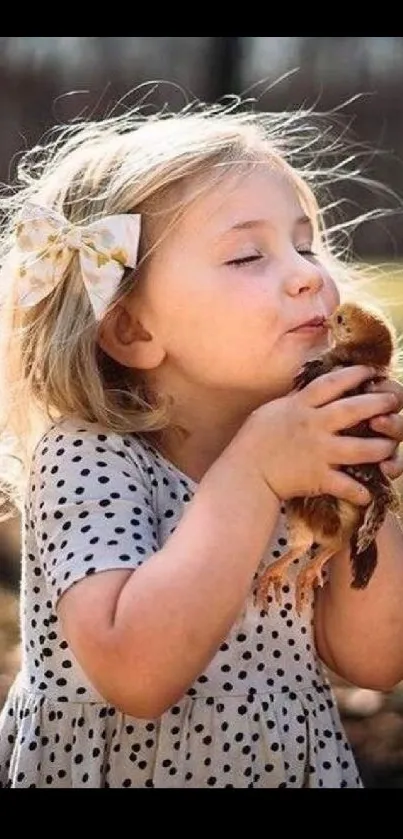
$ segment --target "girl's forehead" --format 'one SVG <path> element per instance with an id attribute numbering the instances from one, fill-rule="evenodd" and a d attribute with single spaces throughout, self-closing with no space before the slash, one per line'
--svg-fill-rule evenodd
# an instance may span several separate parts
<path id="1" fill-rule="evenodd" d="M 218 230 L 244 223 L 250 220 L 263 219 L 285 223 L 306 213 L 306 208 L 302 204 L 297 186 L 289 174 L 267 164 L 259 164 L 248 171 L 226 173 L 216 182 L 200 191 L 188 206 L 183 219 L 184 225 L 195 228 L 199 223 Z"/>

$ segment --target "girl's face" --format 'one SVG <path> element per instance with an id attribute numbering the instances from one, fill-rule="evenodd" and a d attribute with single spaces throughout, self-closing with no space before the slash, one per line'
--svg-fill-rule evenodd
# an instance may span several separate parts
<path id="1" fill-rule="evenodd" d="M 218 186 L 193 203 L 184 217 L 156 251 L 150 262 L 141 292 L 142 307 L 147 317 L 147 326 L 165 350 L 165 359 L 155 373 L 155 381 L 173 395 L 187 387 L 211 397 L 223 395 L 251 408 L 289 391 L 294 376 L 304 361 L 326 345 L 326 334 L 323 327 L 307 324 L 314 319 L 328 317 L 340 300 L 335 284 L 312 252 L 312 226 L 302 208 L 294 188 L 283 173 L 260 166 L 236 182 L 229 176 Z"/>

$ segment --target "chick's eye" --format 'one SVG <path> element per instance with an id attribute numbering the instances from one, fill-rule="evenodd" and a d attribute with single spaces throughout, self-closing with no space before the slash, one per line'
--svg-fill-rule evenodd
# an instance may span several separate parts
<path id="1" fill-rule="evenodd" d="M 343 323 L 343 319 L 342 315 L 339 314 L 338 316 L 337 314 L 336 321 L 338 324 L 342 324 Z"/>

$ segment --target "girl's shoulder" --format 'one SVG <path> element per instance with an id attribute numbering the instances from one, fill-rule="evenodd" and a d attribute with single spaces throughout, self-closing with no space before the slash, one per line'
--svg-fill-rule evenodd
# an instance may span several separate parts
<path id="1" fill-rule="evenodd" d="M 93 458 L 101 462 L 103 457 L 111 466 L 113 462 L 126 461 L 136 465 L 140 470 L 146 473 L 151 461 L 155 462 L 157 453 L 153 449 L 140 435 L 133 433 L 120 433 L 104 426 L 97 422 L 93 422 L 74 416 L 68 416 L 54 422 L 46 429 L 36 444 L 32 456 L 32 469 L 43 468 L 50 461 L 56 460 L 67 468 L 68 463 L 76 463 L 84 459 Z"/>
<path id="2" fill-rule="evenodd" d="M 54 470 L 56 467 L 64 469 L 75 468 L 84 461 L 102 464 L 106 468 L 121 471 L 125 463 L 129 468 L 130 473 L 134 469 L 147 485 L 155 485 L 157 477 L 166 486 L 172 483 L 178 483 L 193 490 L 193 481 L 182 473 L 159 452 L 157 448 L 141 435 L 134 432 L 118 432 L 97 423 L 74 416 L 68 416 L 52 423 L 46 430 L 36 444 L 32 457 L 31 472 L 37 473 Z"/>

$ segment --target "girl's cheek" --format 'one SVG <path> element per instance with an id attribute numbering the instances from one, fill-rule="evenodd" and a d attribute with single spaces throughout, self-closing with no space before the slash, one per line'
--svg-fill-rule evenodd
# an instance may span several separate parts
<path id="1" fill-rule="evenodd" d="M 335 282 L 331 277 L 331 276 L 326 274 L 325 279 L 325 286 L 326 292 L 330 302 L 332 303 L 334 308 L 339 305 L 341 299 L 340 296 L 340 292 L 338 287 Z"/>

